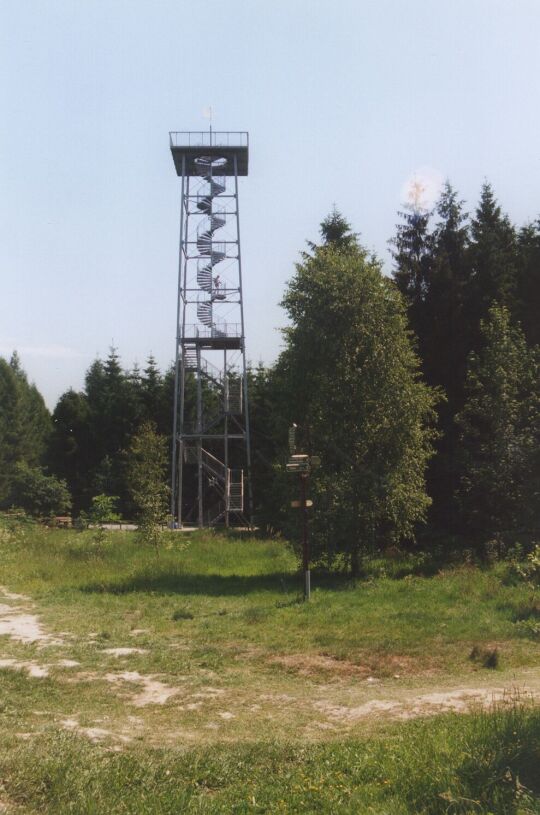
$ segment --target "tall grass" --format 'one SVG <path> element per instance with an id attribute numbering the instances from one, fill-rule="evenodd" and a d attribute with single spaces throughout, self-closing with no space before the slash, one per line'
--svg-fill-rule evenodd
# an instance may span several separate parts
<path id="1" fill-rule="evenodd" d="M 142 747 L 111 754 L 74 736 L 53 734 L 31 744 L 25 743 L 3 754 L 0 764 L 5 789 L 11 800 L 43 813 L 72 813 L 93 815 L 207 813 L 317 813 L 328 815 L 375 813 L 383 815 L 451 815 L 471 813 L 501 815 L 540 813 L 540 712 L 517 701 L 465 717 L 453 715 L 394 726 L 381 738 L 302 746 L 266 744 L 224 745 L 204 750 L 146 750 Z"/>

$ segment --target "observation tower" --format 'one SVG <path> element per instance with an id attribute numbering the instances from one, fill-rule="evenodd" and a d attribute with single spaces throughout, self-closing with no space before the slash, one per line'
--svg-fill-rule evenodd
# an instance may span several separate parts
<path id="1" fill-rule="evenodd" d="M 239 214 L 238 177 L 248 175 L 249 138 L 247 132 L 212 132 L 170 132 L 170 147 L 176 171 L 181 180 L 180 225 L 172 462 L 171 514 L 177 526 L 248 525 L 252 518 L 251 471 Z"/>

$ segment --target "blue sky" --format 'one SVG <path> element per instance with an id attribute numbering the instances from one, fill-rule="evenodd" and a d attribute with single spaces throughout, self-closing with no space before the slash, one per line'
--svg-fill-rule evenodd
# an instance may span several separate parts
<path id="1" fill-rule="evenodd" d="M 535 0 L 332 0 L 227 0 L 4 0 L 0 5 L 0 101 L 3 123 L 0 134 L 0 355 L 18 347 L 26 369 L 51 405 L 68 386 L 81 387 L 88 364 L 115 343 L 127 368 L 153 352 L 163 368 L 173 357 L 180 187 L 168 149 L 168 130 L 206 129 L 203 108 L 212 105 L 215 129 L 250 131 L 250 176 L 241 183 L 242 238 L 248 357 L 270 363 L 278 354 L 284 316 L 278 304 L 305 240 L 317 238 L 318 224 L 335 203 L 390 270 L 388 247 L 407 180 L 417 174 L 434 180 L 449 177 L 473 210 L 483 179 L 489 179 L 512 220 L 520 224 L 540 214 L 540 48 L 540 4 Z"/>

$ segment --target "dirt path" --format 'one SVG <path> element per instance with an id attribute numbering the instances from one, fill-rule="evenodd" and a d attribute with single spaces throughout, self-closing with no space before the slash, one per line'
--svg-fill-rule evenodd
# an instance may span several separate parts
<path id="1" fill-rule="evenodd" d="M 439 685 L 430 685 L 429 689 L 420 690 L 381 689 L 380 695 L 359 705 L 337 705 L 330 701 L 320 701 L 315 703 L 315 707 L 329 720 L 345 722 L 353 722 L 375 716 L 400 720 L 449 712 L 464 713 L 479 707 L 486 708 L 495 703 L 512 704 L 518 699 L 540 703 L 540 670 L 531 669 L 508 676 L 503 683 L 499 676 L 474 686 L 470 684 Z"/>
<path id="2" fill-rule="evenodd" d="M 111 714 L 99 717 L 93 709 L 82 714 L 84 725 L 80 724 L 78 712 L 58 716 L 58 711 L 49 711 L 46 716 L 65 729 L 77 732 L 95 741 L 113 740 L 125 744 L 133 738 L 164 739 L 168 743 L 214 741 L 219 738 L 233 740 L 257 737 L 271 729 L 275 737 L 319 739 L 365 731 L 365 725 L 391 720 L 403 720 L 448 712 L 465 713 L 475 708 L 515 702 L 516 698 L 540 704 L 540 667 L 517 672 L 481 671 L 460 682 L 456 677 L 421 679 L 412 686 L 413 677 L 379 679 L 338 673 L 310 678 L 278 672 L 271 686 L 265 687 L 265 678 L 255 671 L 245 673 L 245 681 L 234 687 L 227 683 L 225 675 L 213 674 L 201 682 L 201 676 L 174 676 L 129 670 L 131 659 L 151 657 L 151 648 L 111 647 L 102 649 L 104 666 L 87 670 L 68 654 L 74 639 L 67 633 L 56 636 L 45 629 L 30 598 L 0 588 L 0 669 L 23 672 L 34 682 L 47 678 L 68 683 L 107 683 L 111 693 Z M 2 644 L 5 636 L 19 644 L 16 654 L 6 654 Z M 123 662 L 121 670 L 111 671 L 110 658 Z M 28 658 L 28 648 L 39 651 L 39 660 Z M 63 645 L 60 652 L 53 647 Z"/>

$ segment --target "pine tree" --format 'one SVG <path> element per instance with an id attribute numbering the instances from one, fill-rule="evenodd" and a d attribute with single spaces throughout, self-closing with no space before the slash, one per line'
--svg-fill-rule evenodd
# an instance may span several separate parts
<path id="1" fill-rule="evenodd" d="M 466 366 L 472 333 L 466 315 L 466 305 L 470 283 L 470 273 L 467 260 L 468 238 L 467 216 L 455 190 L 447 182 L 436 205 L 437 220 L 430 238 L 431 250 L 430 270 L 423 304 L 421 348 L 423 361 L 423 371 L 428 384 L 441 388 L 446 396 L 438 404 L 438 427 L 440 434 L 436 444 L 437 455 L 431 460 L 428 475 L 428 490 L 433 502 L 430 512 L 430 522 L 439 529 L 453 530 L 454 512 L 453 500 L 459 477 L 455 453 L 457 432 L 454 420 L 455 414 L 462 406 Z"/>
<path id="2" fill-rule="evenodd" d="M 468 320 L 475 329 L 471 345 L 472 349 L 478 351 L 481 343 L 480 330 L 480 322 L 488 317 L 489 310 L 495 302 L 506 306 L 514 312 L 518 277 L 518 245 L 516 232 L 507 215 L 503 214 L 490 184 L 486 182 L 482 187 L 479 204 L 471 224 L 471 241 L 469 251 L 469 262 L 471 269 L 471 291 L 468 301 Z"/>
<path id="3" fill-rule="evenodd" d="M 151 353 L 147 358 L 141 382 L 145 419 L 155 422 L 158 427 L 160 432 L 164 432 L 162 415 L 163 409 L 164 381 L 155 359 Z M 170 427 L 172 420 L 172 415 L 167 423 L 166 432 L 170 432 Z"/>
<path id="4" fill-rule="evenodd" d="M 0 506 L 5 506 L 9 496 L 11 475 L 18 459 L 18 437 L 20 430 L 20 423 L 18 413 L 18 390 L 16 376 L 12 368 L 7 361 L 0 357 Z"/>
<path id="5" fill-rule="evenodd" d="M 467 216 L 463 211 L 463 202 L 459 200 L 456 192 L 447 181 L 435 209 L 439 217 L 432 236 L 432 258 L 430 274 L 424 303 L 425 309 L 424 325 L 426 332 L 423 338 L 424 365 L 427 381 L 444 389 L 451 411 L 461 402 L 467 355 L 469 351 L 470 331 L 465 316 L 465 303 L 470 282 L 469 268 L 467 263 L 468 231 L 466 223 Z"/>
<path id="6" fill-rule="evenodd" d="M 518 239 L 519 253 L 519 264 L 517 288 L 517 316 L 521 323 L 529 345 L 540 345 L 540 219 L 535 222 L 526 226 L 520 231 Z"/>
<path id="7" fill-rule="evenodd" d="M 431 282 L 431 274 L 433 262 L 433 239 L 428 227 L 433 213 L 416 208 L 408 204 L 404 210 L 398 213 L 402 220 L 396 229 L 396 235 L 390 242 L 395 266 L 394 279 L 407 304 L 409 323 L 417 339 L 419 352 L 425 375 L 427 359 L 430 352 L 428 332 L 429 317 L 426 306 L 426 300 Z"/>
<path id="8" fill-rule="evenodd" d="M 493 306 L 481 326 L 482 350 L 470 355 L 466 386 L 467 401 L 457 420 L 461 433 L 462 476 L 459 497 L 462 523 L 473 540 L 480 544 L 496 537 L 512 544 L 518 534 L 534 534 L 540 527 L 540 460 L 538 451 L 540 446 L 540 357 L 538 348 L 531 349 L 527 347 L 522 330 L 511 322 L 509 310 L 503 306 Z"/>
<path id="9" fill-rule="evenodd" d="M 51 429 L 51 418 L 41 395 L 35 386 L 29 383 L 15 351 L 9 363 L 0 357 L 0 505 L 8 505 L 12 499 L 12 483 L 19 465 L 32 469 L 39 475 Z"/>
<path id="10" fill-rule="evenodd" d="M 51 417 L 43 398 L 34 384 L 30 384 L 26 374 L 21 365 L 18 353 L 14 351 L 10 360 L 10 366 L 15 375 L 18 394 L 17 415 L 18 439 L 17 458 L 30 466 L 40 466 L 43 462 L 43 458 L 51 431 Z"/>
<path id="11" fill-rule="evenodd" d="M 126 486 L 125 459 L 125 452 L 142 419 L 142 411 L 139 387 L 132 379 L 130 374 L 123 371 L 116 348 L 111 347 L 106 360 L 94 362 L 86 375 L 86 390 L 89 412 L 89 432 L 92 448 L 92 465 L 88 475 L 87 502 L 96 494 L 106 492 L 119 496 L 120 509 L 123 515 L 129 515 L 132 507 Z"/>
<path id="12" fill-rule="evenodd" d="M 352 232 L 352 228 L 350 224 L 338 210 L 334 205 L 332 212 L 320 223 L 320 234 L 323 240 L 323 246 L 331 246 L 336 250 L 347 250 L 353 248 L 357 245 L 357 234 Z M 316 248 L 314 244 L 309 243 L 310 248 L 314 249 Z"/>
<path id="13" fill-rule="evenodd" d="M 53 428 L 48 446 L 47 461 L 51 471 L 62 479 L 66 480 L 73 499 L 74 511 L 78 514 L 85 505 L 85 498 L 90 490 L 89 475 L 96 462 L 93 453 L 88 400 L 85 393 L 78 393 L 71 389 L 60 396 L 53 413 L 52 422 Z"/>

